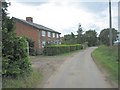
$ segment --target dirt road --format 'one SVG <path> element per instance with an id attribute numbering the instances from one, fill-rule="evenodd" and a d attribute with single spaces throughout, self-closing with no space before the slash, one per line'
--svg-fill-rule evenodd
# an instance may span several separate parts
<path id="1" fill-rule="evenodd" d="M 85 50 L 81 51 L 76 54 L 74 54 L 71 58 L 67 58 L 65 61 L 55 73 L 46 81 L 43 87 L 44 88 L 112 88 L 112 87 L 107 81 L 105 77 L 98 68 L 92 59 L 91 54 L 91 52 L 96 48 L 94 47 L 90 47 L 92 48 L 88 48 Z"/>

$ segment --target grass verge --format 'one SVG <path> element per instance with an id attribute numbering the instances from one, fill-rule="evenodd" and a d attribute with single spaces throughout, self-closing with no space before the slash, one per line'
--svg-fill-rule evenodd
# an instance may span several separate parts
<path id="1" fill-rule="evenodd" d="M 37 69 L 33 70 L 29 76 L 23 77 L 19 77 L 16 79 L 7 78 L 3 78 L 2 83 L 3 88 L 36 88 L 37 84 L 41 82 L 39 81 L 42 81 L 42 77 L 41 73 L 37 70 L 35 70 Z"/>
<path id="2" fill-rule="evenodd" d="M 108 77 L 107 77 L 110 81 L 114 81 L 114 82 L 118 83 L 118 48 L 116 47 L 112 47 L 112 48 L 105 46 L 99 46 L 96 50 L 92 52 L 92 57 L 93 57 L 95 62 L 98 64 L 99 64 L 100 67 L 105 69 L 105 70 L 108 75 Z"/>

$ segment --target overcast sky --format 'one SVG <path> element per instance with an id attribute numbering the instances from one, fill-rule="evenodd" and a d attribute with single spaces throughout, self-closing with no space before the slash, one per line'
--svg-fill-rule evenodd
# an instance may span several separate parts
<path id="1" fill-rule="evenodd" d="M 75 34 L 77 34 L 78 25 L 79 23 L 81 24 L 84 31 L 86 31 L 90 29 L 94 29 L 95 30 L 99 33 L 102 29 L 110 27 L 109 26 L 109 25 L 108 0 L 91 0 L 91 2 L 87 0 L 49 0 L 8 0 L 11 2 L 11 6 L 9 6 L 8 11 L 10 13 L 9 16 L 18 18 L 26 20 L 24 19 L 29 16 L 32 17 L 33 17 L 33 22 L 36 23 L 40 24 L 44 26 L 48 27 L 61 33 L 61 37 L 62 36 L 66 34 L 70 34 L 72 32 Z M 112 0 L 112 19 L 113 21 L 112 26 L 117 29 L 118 29 L 118 1 L 120 0 Z"/>

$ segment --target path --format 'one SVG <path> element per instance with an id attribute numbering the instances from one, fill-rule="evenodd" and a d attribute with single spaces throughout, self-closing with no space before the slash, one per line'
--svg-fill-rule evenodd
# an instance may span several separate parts
<path id="1" fill-rule="evenodd" d="M 43 88 L 112 88 L 112 87 L 106 80 L 105 76 L 103 74 L 98 68 L 94 62 L 91 56 L 91 52 L 96 48 L 94 47 L 90 47 L 92 48 L 86 48 L 88 49 L 79 52 L 72 57 L 67 59 L 61 66 L 57 72 L 52 75 L 44 85 Z"/>

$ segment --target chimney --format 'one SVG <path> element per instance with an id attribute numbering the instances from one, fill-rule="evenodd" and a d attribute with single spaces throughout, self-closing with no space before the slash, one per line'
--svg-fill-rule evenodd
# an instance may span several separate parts
<path id="1" fill-rule="evenodd" d="M 26 17 L 26 21 L 31 22 L 33 22 L 33 18 L 31 17 Z"/>

